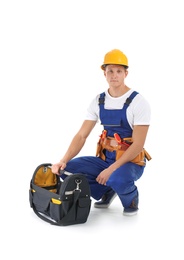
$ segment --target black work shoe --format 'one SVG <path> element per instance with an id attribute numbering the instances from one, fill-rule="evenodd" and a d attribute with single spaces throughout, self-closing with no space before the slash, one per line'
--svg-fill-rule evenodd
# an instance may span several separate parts
<path id="1" fill-rule="evenodd" d="M 97 208 L 108 208 L 114 199 L 117 195 L 115 192 L 116 191 L 111 190 L 107 192 L 103 195 L 101 200 L 94 203 L 94 207 Z"/>
<path id="2" fill-rule="evenodd" d="M 138 208 L 138 197 L 136 197 L 132 202 L 130 206 L 128 208 L 124 208 L 123 215 L 127 216 L 131 216 L 136 215 L 139 209 Z"/>

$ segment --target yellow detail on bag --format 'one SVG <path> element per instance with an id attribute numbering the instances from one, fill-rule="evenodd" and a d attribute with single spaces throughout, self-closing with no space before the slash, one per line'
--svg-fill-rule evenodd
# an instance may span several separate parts
<path id="1" fill-rule="evenodd" d="M 51 200 L 54 204 L 58 204 L 58 205 L 62 203 L 63 202 L 57 199 L 53 198 Z"/>

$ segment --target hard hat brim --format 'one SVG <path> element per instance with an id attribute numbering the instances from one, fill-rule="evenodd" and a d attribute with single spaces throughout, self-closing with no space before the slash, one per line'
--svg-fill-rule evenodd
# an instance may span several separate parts
<path id="1" fill-rule="evenodd" d="M 105 70 L 106 66 L 109 65 L 118 65 L 122 66 L 126 69 L 130 68 L 126 65 L 120 64 L 103 64 L 102 66 L 101 64 L 101 69 L 104 70 Z"/>

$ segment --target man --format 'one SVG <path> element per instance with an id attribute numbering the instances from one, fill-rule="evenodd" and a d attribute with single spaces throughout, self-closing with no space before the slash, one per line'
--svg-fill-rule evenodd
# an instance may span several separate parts
<path id="1" fill-rule="evenodd" d="M 91 190 L 91 196 L 97 201 L 93 204 L 97 208 L 108 208 L 117 194 L 124 208 L 123 215 L 135 215 L 138 210 L 139 195 L 137 187 L 135 183 L 142 175 L 144 171 L 146 163 L 146 159 L 150 160 L 151 158 L 144 148 L 144 146 L 150 123 L 151 110 L 149 104 L 143 96 L 127 86 L 125 80 L 128 74 L 128 60 L 125 54 L 117 48 L 105 54 L 103 63 L 101 66 L 108 84 L 108 89 L 103 93 L 95 97 L 88 108 L 86 117 L 81 127 L 74 137 L 65 154 L 61 160 L 57 163 L 52 165 L 52 172 L 58 175 L 59 169 L 74 173 L 81 173 L 85 175 L 89 182 Z M 87 138 L 99 120 L 104 128 L 97 146 L 97 151 L 96 156 L 88 156 L 76 157 L 84 145 Z"/>

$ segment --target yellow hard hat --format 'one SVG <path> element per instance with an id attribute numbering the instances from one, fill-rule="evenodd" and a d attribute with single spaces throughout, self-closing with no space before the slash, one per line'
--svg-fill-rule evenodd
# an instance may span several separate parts
<path id="1" fill-rule="evenodd" d="M 105 54 L 104 59 L 103 65 L 101 65 L 101 69 L 104 70 L 106 65 L 113 64 L 122 65 L 126 67 L 127 69 L 128 67 L 128 60 L 125 54 L 121 51 L 117 49 L 115 49 Z"/>

